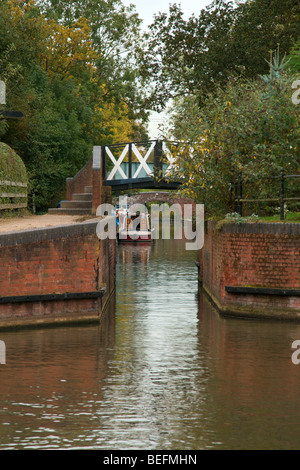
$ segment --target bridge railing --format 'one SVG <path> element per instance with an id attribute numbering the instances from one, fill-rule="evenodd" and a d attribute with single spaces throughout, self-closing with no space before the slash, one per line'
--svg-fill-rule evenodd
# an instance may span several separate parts
<path id="1" fill-rule="evenodd" d="M 162 178 L 170 174 L 174 162 L 174 158 L 168 150 L 165 142 L 158 140 L 151 140 L 147 141 L 129 142 L 124 143 L 102 146 L 102 158 L 103 180 L 109 181 L 122 180 L 126 180 L 146 178 Z"/>

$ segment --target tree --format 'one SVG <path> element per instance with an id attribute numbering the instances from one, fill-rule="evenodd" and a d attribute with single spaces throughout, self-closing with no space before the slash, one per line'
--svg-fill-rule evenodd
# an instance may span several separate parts
<path id="1" fill-rule="evenodd" d="M 266 58 L 279 47 L 281 56 L 288 55 L 294 43 L 300 36 L 300 5 L 298 0 L 249 0 L 244 3 L 241 3 L 238 8 L 238 16 L 232 32 L 232 41 L 233 47 L 232 51 L 237 64 L 244 70 L 243 76 L 247 78 L 256 78 L 258 74 L 264 74 L 267 70 Z"/>
<path id="2" fill-rule="evenodd" d="M 287 174 L 300 174 L 300 131 L 299 126 L 300 108 L 291 101 L 291 85 L 294 78 L 288 71 L 278 76 L 270 73 L 264 80 L 231 80 L 224 88 L 218 87 L 213 94 L 208 95 L 202 108 L 197 110 L 197 102 L 183 100 L 176 106 L 169 135 L 173 139 L 185 139 L 176 154 L 177 160 L 178 175 L 186 179 L 182 189 L 184 194 L 194 197 L 198 202 L 203 202 L 209 215 L 223 215 L 234 210 L 234 186 L 241 172 L 245 181 L 245 196 L 252 198 L 277 197 L 279 189 L 279 180 L 270 178 L 272 176 L 279 176 L 282 167 Z M 296 183 L 289 181 L 290 195 L 299 193 Z M 184 118 L 190 110 L 194 110 L 192 122 Z"/>
<path id="3" fill-rule="evenodd" d="M 81 97 L 77 97 L 77 90 L 73 82 L 63 84 L 56 76 L 53 80 L 48 74 L 45 65 L 48 52 L 49 37 L 51 30 L 47 22 L 39 13 L 34 1 L 28 1 L 21 5 L 15 1 L 8 1 L 1 4 L 1 13 L 0 17 L 2 34 L 0 39 L 1 63 L 1 74 L 7 85 L 7 108 L 24 112 L 24 117 L 21 121 L 8 123 L 1 139 L 11 146 L 22 158 L 28 170 L 30 187 L 37 192 L 37 204 L 40 209 L 44 208 L 52 203 L 58 190 L 65 185 L 65 178 L 74 172 L 78 165 L 82 165 L 91 146 L 92 142 L 84 138 L 81 119 L 87 118 L 88 111 L 84 105 Z"/>
<path id="4" fill-rule="evenodd" d="M 84 18 L 90 29 L 90 35 L 94 51 L 98 54 L 94 63 L 96 67 L 98 83 L 101 87 L 105 83 L 106 98 L 117 103 L 126 102 L 131 119 L 145 121 L 149 117 L 143 105 L 143 90 L 144 86 L 137 68 L 135 57 L 135 46 L 140 42 L 140 28 L 141 20 L 138 16 L 133 5 L 126 7 L 120 0 L 68 0 L 38 0 L 38 4 L 47 18 L 54 18 L 58 24 L 72 29 L 76 23 Z"/>
<path id="5" fill-rule="evenodd" d="M 188 20 L 184 20 L 182 8 L 176 4 L 170 5 L 169 14 L 163 13 L 158 14 L 145 37 L 145 42 L 139 49 L 142 73 L 152 79 L 154 83 L 153 91 L 149 96 L 149 103 L 154 104 L 158 110 L 164 107 L 169 98 L 190 94 L 198 95 L 207 93 L 216 78 L 222 81 L 222 77 L 227 77 L 230 59 L 226 49 L 227 40 L 235 15 L 235 11 L 232 4 L 221 0 L 202 10 L 199 17 L 191 16 Z"/>
<path id="6" fill-rule="evenodd" d="M 20 1 L 16 0 L 8 0 L 0 3 L 0 24 L 2 33 L 0 39 L 0 78 L 7 83 L 7 108 L 22 111 L 25 117 L 20 121 L 1 122 L 1 139 L 17 151 L 24 161 L 28 171 L 30 188 L 36 192 L 36 202 L 38 210 L 45 210 L 64 197 L 65 180 L 76 173 L 91 156 L 93 145 L 99 145 L 122 139 L 130 140 L 140 133 L 144 133 L 143 122 L 136 122 L 135 109 L 131 108 L 130 96 L 124 92 L 126 87 L 117 86 L 119 78 L 115 82 L 116 92 L 112 90 L 113 77 L 106 80 L 99 65 L 103 57 L 94 42 L 93 31 L 87 18 L 82 16 L 69 22 L 63 22 L 55 15 L 43 16 L 35 0 Z M 127 87 L 134 95 L 135 83 L 128 71 Z"/>
<path id="7" fill-rule="evenodd" d="M 300 34 L 299 12 L 299 0 L 248 0 L 237 5 L 223 0 L 215 0 L 196 17 L 192 15 L 188 20 L 184 20 L 181 7 L 175 4 L 169 6 L 169 14 L 161 13 L 156 16 L 145 38 L 145 42 L 140 49 L 140 57 L 141 67 L 145 77 L 150 77 L 154 84 L 148 99 L 149 105 L 153 103 L 159 109 L 164 108 L 168 99 L 189 94 L 197 96 L 200 105 L 205 97 L 217 87 L 224 84 L 233 77 L 253 78 L 267 72 L 266 57 L 280 45 L 281 55 L 288 54 L 293 44 Z"/>

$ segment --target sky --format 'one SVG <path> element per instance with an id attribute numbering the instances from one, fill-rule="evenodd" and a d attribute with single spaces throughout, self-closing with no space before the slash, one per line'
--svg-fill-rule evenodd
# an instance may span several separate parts
<path id="1" fill-rule="evenodd" d="M 186 19 L 193 14 L 198 15 L 203 8 L 212 3 L 213 0 L 160 0 L 123 0 L 123 4 L 127 5 L 132 4 L 136 5 L 136 10 L 140 17 L 144 22 L 146 26 L 152 22 L 154 14 L 160 12 L 169 12 L 169 4 L 175 3 L 181 5 L 181 8 L 184 13 Z"/>
<path id="2" fill-rule="evenodd" d="M 194 13 L 197 17 L 201 10 L 213 2 L 213 0 L 167 0 L 123 0 L 123 4 L 127 5 L 134 4 L 136 7 L 136 11 L 141 19 L 143 20 L 143 27 L 146 29 L 148 25 L 152 23 L 154 14 L 160 12 L 169 12 L 169 5 L 175 3 L 182 6 L 180 7 L 184 13 L 184 18 L 187 19 Z M 165 122 L 165 114 L 161 113 L 151 112 L 149 127 L 149 131 L 150 139 L 155 139 L 159 137 L 159 133 L 158 124 Z"/>

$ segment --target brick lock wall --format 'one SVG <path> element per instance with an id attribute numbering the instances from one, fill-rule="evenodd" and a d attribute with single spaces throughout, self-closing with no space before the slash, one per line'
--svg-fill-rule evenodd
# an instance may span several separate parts
<path id="1" fill-rule="evenodd" d="M 99 168 L 93 168 L 93 156 L 80 171 L 72 178 L 68 178 L 66 184 L 66 197 L 69 202 L 73 199 L 73 194 L 79 194 L 84 193 L 85 187 L 90 186 L 92 189 L 92 214 L 96 214 L 98 206 L 102 203 L 111 203 L 112 195 L 112 188 L 108 186 L 104 186 L 102 182 L 102 170 Z"/>
<path id="2" fill-rule="evenodd" d="M 77 300 L 59 300 L 40 302 L 28 302 L 0 303 L 0 327 L 10 323 L 12 324 L 50 321 L 56 322 L 74 319 L 78 321 L 88 319 L 97 319 L 101 314 L 109 297 L 114 290 L 115 280 L 115 268 L 116 244 L 115 240 L 107 240 L 101 241 L 97 238 L 96 231 L 97 221 L 92 221 L 80 224 L 27 231 L 0 235 L 0 298 L 37 295 L 62 294 L 75 294 L 96 292 L 105 287 L 106 291 L 103 297 Z"/>
<path id="3" fill-rule="evenodd" d="M 210 221 L 207 226 L 205 237 L 205 245 L 200 255 L 201 275 L 204 288 L 221 310 L 225 313 L 265 317 L 300 317 L 300 297 L 295 295 L 282 295 L 281 291 L 289 289 L 293 291 L 300 290 L 300 224 L 270 224 L 266 223 L 252 224 L 225 224 L 220 230 L 215 223 Z M 270 291 L 279 289 L 278 295 L 242 294 L 230 293 L 225 290 L 227 286 L 235 287 L 262 288 Z"/>
<path id="4" fill-rule="evenodd" d="M 93 159 L 91 158 L 82 169 L 72 178 L 67 178 L 66 189 L 66 200 L 72 200 L 72 195 L 76 193 L 77 194 L 84 193 L 85 186 L 93 186 Z"/>

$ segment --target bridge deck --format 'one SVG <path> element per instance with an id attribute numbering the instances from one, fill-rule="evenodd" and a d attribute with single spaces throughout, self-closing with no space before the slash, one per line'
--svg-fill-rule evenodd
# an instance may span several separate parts
<path id="1" fill-rule="evenodd" d="M 160 189 L 173 190 L 177 189 L 182 183 L 178 181 L 171 181 L 163 180 L 158 182 L 158 181 L 152 178 L 147 177 L 145 178 L 132 178 L 113 180 L 106 180 L 102 183 L 106 186 L 111 186 L 112 190 L 137 189 Z"/>
<path id="2" fill-rule="evenodd" d="M 157 189 L 176 190 L 183 182 L 174 179 L 170 181 L 170 176 L 174 162 L 174 158 L 166 146 L 166 142 L 157 140 L 151 140 L 140 142 L 130 142 L 119 144 L 105 145 L 101 147 L 95 147 L 97 150 L 97 160 L 101 162 L 100 167 L 102 168 L 103 184 L 106 186 L 111 186 L 113 190 L 134 189 Z M 105 164 L 109 161 L 113 166 L 108 172 L 108 165 Z M 158 174 L 162 179 L 157 179 Z"/>

